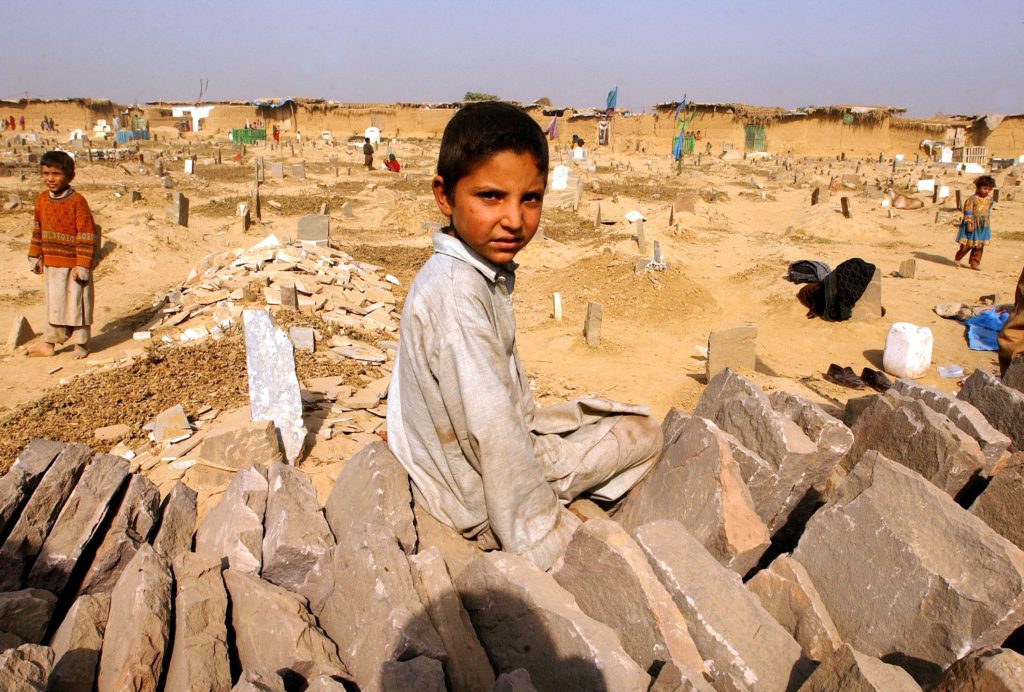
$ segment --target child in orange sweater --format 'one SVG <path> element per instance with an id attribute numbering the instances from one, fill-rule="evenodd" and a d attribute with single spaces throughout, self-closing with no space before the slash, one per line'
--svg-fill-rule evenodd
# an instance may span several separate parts
<path id="1" fill-rule="evenodd" d="M 34 221 L 28 256 L 32 272 L 44 275 L 45 295 L 48 323 L 43 335 L 43 342 L 28 351 L 29 356 L 53 356 L 57 346 L 69 341 L 74 345 L 73 355 L 81 359 L 88 355 L 87 345 L 90 337 L 94 300 L 92 271 L 96 254 L 98 236 L 89 206 L 85 198 L 69 186 L 75 176 L 74 159 L 65 152 L 49 151 L 40 158 L 40 171 L 46 190 L 40 193 L 35 202 Z"/>

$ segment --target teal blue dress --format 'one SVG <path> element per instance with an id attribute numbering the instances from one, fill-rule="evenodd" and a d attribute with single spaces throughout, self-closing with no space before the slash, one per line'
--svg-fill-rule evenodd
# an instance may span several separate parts
<path id="1" fill-rule="evenodd" d="M 958 244 L 970 247 L 982 247 L 988 244 L 991 238 L 990 213 L 994 204 L 990 198 L 980 198 L 973 194 L 963 205 L 964 220 L 960 224 L 956 240 Z M 973 219 L 973 232 L 968 232 L 968 218 Z"/>

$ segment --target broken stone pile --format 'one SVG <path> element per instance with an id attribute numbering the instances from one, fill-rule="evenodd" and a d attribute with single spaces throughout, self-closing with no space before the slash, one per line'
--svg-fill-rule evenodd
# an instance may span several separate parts
<path id="1" fill-rule="evenodd" d="M 0 481 L 0 663 L 1 689 L 412 690 L 961 690 L 1024 690 L 1024 659 L 1015 649 L 1024 626 L 1024 558 L 1019 507 L 1024 499 L 1024 459 L 1015 440 L 1024 395 L 979 371 L 969 378 L 958 398 L 902 380 L 890 392 L 854 405 L 852 429 L 797 394 L 765 391 L 727 368 L 712 379 L 690 416 L 673 409 L 664 421 L 664 458 L 610 516 L 585 499 L 571 505 L 584 520 L 551 573 L 512 553 L 483 551 L 424 512 L 414 501 L 408 477 L 382 441 L 366 446 L 344 463 L 322 506 L 307 474 L 252 444 L 225 444 L 223 456 L 236 459 L 225 490 L 204 517 L 197 510 L 196 493 L 179 480 L 164 492 L 122 458 L 76 445 L 34 440 Z"/>

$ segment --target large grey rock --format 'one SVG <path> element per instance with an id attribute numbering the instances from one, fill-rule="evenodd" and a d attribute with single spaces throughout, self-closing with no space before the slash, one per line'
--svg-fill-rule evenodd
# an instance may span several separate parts
<path id="1" fill-rule="evenodd" d="M 262 561 L 263 524 L 268 492 L 268 484 L 265 470 L 257 466 L 252 466 L 236 473 L 226 489 L 220 502 L 206 515 L 196 531 L 196 552 L 202 552 L 222 558 L 226 567 L 256 574 L 260 572 Z"/>
<path id="2" fill-rule="evenodd" d="M 295 371 L 294 354 L 292 345 L 284 331 L 277 327 L 267 310 L 244 310 L 243 317 L 246 340 L 246 351 L 250 407 L 253 420 L 273 420 L 281 436 L 285 455 L 289 463 L 294 463 L 301 453 L 306 434 L 302 416 L 302 405 L 298 380 Z"/>
<path id="3" fill-rule="evenodd" d="M 42 692 L 47 689 L 47 685 L 53 664 L 53 651 L 48 647 L 32 644 L 24 644 L 0 653 L 0 690 L 8 690 L 20 692 L 35 690 Z"/>
<path id="4" fill-rule="evenodd" d="M 110 528 L 98 550 L 79 593 L 109 593 L 141 544 L 148 542 L 156 526 L 160 512 L 160 495 L 155 485 L 142 474 L 133 474 Z"/>
<path id="5" fill-rule="evenodd" d="M 381 667 L 381 689 L 385 692 L 402 692 L 408 690 L 417 690 L 417 692 L 446 692 L 445 677 L 442 665 L 439 661 L 425 656 L 421 656 L 407 661 L 385 661 Z"/>
<path id="6" fill-rule="evenodd" d="M 239 469 L 255 464 L 266 465 L 285 460 L 273 421 L 269 420 L 258 420 L 254 421 L 243 421 L 232 424 L 219 426 L 209 430 L 197 449 L 197 457 L 224 467 Z"/>
<path id="7" fill-rule="evenodd" d="M 414 585 L 431 621 L 443 644 L 448 656 L 445 666 L 452 692 L 467 692 L 490 689 L 494 683 L 494 675 L 486 654 L 477 637 L 469 617 L 462 604 L 439 549 L 431 548 L 408 558 Z"/>
<path id="8" fill-rule="evenodd" d="M 800 646 L 763 608 L 757 598 L 745 589 L 738 576 L 721 565 L 677 521 L 657 521 L 638 528 L 633 534 L 656 574 L 686 618 L 690 633 L 702 657 L 713 662 L 708 665 L 717 689 L 783 690 L 791 688 L 804 677 L 805 672 Z"/>
<path id="9" fill-rule="evenodd" d="M 49 590 L 59 594 L 63 591 L 81 555 L 93 542 L 97 532 L 110 511 L 115 494 L 120 490 L 128 475 L 128 462 L 121 457 L 107 454 L 98 454 L 86 468 L 67 501 L 45 542 L 35 563 L 26 580 L 28 585 Z"/>
<path id="10" fill-rule="evenodd" d="M 978 368 L 972 375 L 965 380 L 958 396 L 978 409 L 985 417 L 991 425 L 1011 439 L 1018 450 L 1024 450 L 1024 393 L 1001 384 L 992 375 Z"/>
<path id="11" fill-rule="evenodd" d="M 264 524 L 262 578 L 292 591 L 297 591 L 318 559 L 335 544 L 334 538 L 318 503 L 315 490 L 308 476 L 295 468 L 274 462 L 269 468 L 269 489 Z"/>
<path id="12" fill-rule="evenodd" d="M 772 562 L 767 569 L 761 570 L 746 583 L 746 587 L 759 598 L 762 605 L 798 642 L 807 658 L 814 661 L 821 661 L 841 645 L 842 641 L 834 623 L 809 575 L 801 564 L 787 555 L 781 555 Z"/>
<path id="13" fill-rule="evenodd" d="M 525 668 L 538 689 L 585 689 L 626 691 L 631 690 L 646 691 L 650 678 L 624 651 L 612 629 L 588 616 L 579 609 L 574 598 L 551 577 L 524 558 L 510 553 L 492 552 L 474 560 L 456 581 L 459 593 L 490 659 L 499 673 Z"/>
<path id="14" fill-rule="evenodd" d="M 533 684 L 528 671 L 522 668 L 517 669 L 501 674 L 497 679 L 492 689 L 492 692 L 536 692 L 536 688 Z"/>
<path id="15" fill-rule="evenodd" d="M 247 670 L 243 672 L 238 681 L 232 689 L 232 692 L 286 692 L 284 684 L 280 676 L 273 672 L 263 669 Z"/>
<path id="16" fill-rule="evenodd" d="M 72 443 L 65 446 L 51 464 L 26 504 L 14 526 L 0 549 L 0 591 L 11 591 L 21 588 L 26 567 L 33 563 L 66 501 L 71 493 L 92 453 L 88 446 Z"/>
<path id="17" fill-rule="evenodd" d="M 38 484 L 43 475 L 63 448 L 64 444 L 42 439 L 34 438 L 18 456 L 7 473 L 0 477 L 0 539 L 3 539 L 16 520 L 21 509 Z"/>
<path id="18" fill-rule="evenodd" d="M 395 535 L 406 555 L 415 552 L 417 537 L 413 522 L 412 501 L 408 475 L 384 442 L 376 442 L 365 447 L 349 460 L 342 469 L 325 504 L 326 518 L 336 539 L 341 543 L 344 536 L 352 531 L 361 532 L 363 523 L 381 523 Z"/>
<path id="19" fill-rule="evenodd" d="M 1010 649 L 996 648 L 972 652 L 952 665 L 945 672 L 940 682 L 932 688 L 933 692 L 1024 692 L 1024 656 Z"/>
<path id="20" fill-rule="evenodd" d="M 231 601 L 231 618 L 239 662 L 244 670 L 261 668 L 272 671 L 286 671 L 307 681 L 322 675 L 337 676 L 349 679 L 348 671 L 339 657 L 336 646 L 317 625 L 315 618 L 308 611 L 305 599 L 249 573 L 229 568 L 223 573 Z M 365 627 L 375 628 L 379 623 L 368 621 L 359 624 Z"/>
<path id="21" fill-rule="evenodd" d="M 958 428 L 945 416 L 934 411 L 921 400 L 907 398 L 891 390 L 870 404 L 854 425 L 855 443 L 847 458 L 847 470 L 857 464 L 868 451 L 873 450 L 915 471 L 952 496 L 956 496 L 974 476 L 983 472 L 986 467 L 986 460 L 977 442 L 969 435 Z"/>
<path id="22" fill-rule="evenodd" d="M 834 692 L 838 690 L 846 690 L 860 692 L 920 692 L 921 688 L 908 673 L 899 667 L 885 663 L 878 659 L 859 652 L 844 644 L 824 660 L 800 689 L 800 692 Z"/>
<path id="23" fill-rule="evenodd" d="M 35 588 L 31 588 L 18 591 L 0 593 L 0 632 L 16 637 L 20 643 L 28 643 L 37 644 L 42 643 L 57 601 L 56 595 L 48 591 Z"/>
<path id="24" fill-rule="evenodd" d="M 775 533 L 800 506 L 816 500 L 829 476 L 853 445 L 853 435 L 843 423 L 831 417 L 814 404 L 793 394 L 778 392 L 768 396 L 749 380 L 727 369 L 713 378 L 698 401 L 694 414 L 711 420 L 737 440 L 729 444 L 760 515 L 771 533 Z"/>
<path id="25" fill-rule="evenodd" d="M 55 661 L 50 680 L 50 689 L 72 692 L 91 692 L 94 688 L 110 605 L 110 594 L 79 595 L 50 641 Z"/>
<path id="26" fill-rule="evenodd" d="M 339 538 L 338 545 L 318 561 L 300 592 L 309 599 L 311 610 L 327 633 L 338 645 L 340 655 L 347 663 L 360 688 L 366 690 L 381 690 L 381 667 L 384 662 L 410 659 L 420 655 L 444 661 L 448 655 L 416 592 L 407 558 L 388 529 L 379 523 L 362 524 L 362 532 L 351 529 Z"/>
<path id="27" fill-rule="evenodd" d="M 917 474 L 875 452 L 867 452 L 845 480 L 838 498 L 817 512 L 807 525 L 793 557 L 806 568 L 844 641 L 869 656 L 898 661 L 920 682 L 934 681 L 936 674 L 968 650 L 1000 644 L 1024 622 L 1024 553 L 971 514 L 959 507 L 950 497 Z"/>
<path id="28" fill-rule="evenodd" d="M 754 567 L 770 544 L 769 531 L 758 514 L 749 490 L 744 484 L 740 468 L 733 456 L 725 436 L 715 424 L 705 419 L 676 413 L 681 420 L 669 419 L 671 438 L 667 437 L 661 459 L 638 485 L 626 496 L 615 518 L 628 531 L 660 518 L 679 521 L 723 564 L 742 575 Z"/>
<path id="29" fill-rule="evenodd" d="M 197 517 L 197 493 L 179 480 L 172 489 L 162 509 L 159 528 L 153 542 L 154 549 L 171 562 L 180 554 L 191 550 Z"/>
<path id="30" fill-rule="evenodd" d="M 643 552 L 623 527 L 611 520 L 591 519 L 577 530 L 566 550 L 563 563 L 553 574 L 557 582 L 574 596 L 580 609 L 589 616 L 609 626 L 616 632 L 624 649 L 643 670 L 648 671 L 657 663 L 664 664 L 670 662 L 679 668 L 694 689 L 712 689 L 703 677 L 707 673 L 704 663 L 688 631 L 686 620 L 654 573 Z"/>
<path id="31" fill-rule="evenodd" d="M 346 692 L 346 687 L 343 681 L 333 677 L 321 675 L 311 681 L 304 692 Z M 442 675 L 442 683 L 443 681 L 443 673 Z"/>
<path id="32" fill-rule="evenodd" d="M 1001 382 L 1006 386 L 1024 393 L 1024 357 L 1017 356 L 1012 359 L 1009 365 L 1001 378 Z"/>
<path id="33" fill-rule="evenodd" d="M 227 594 L 222 576 L 220 559 L 199 553 L 182 553 L 173 561 L 173 571 L 176 587 L 175 607 L 174 645 L 167 669 L 165 690 L 171 691 L 201 689 L 213 692 L 226 692 L 232 688 L 227 639 Z"/>
<path id="34" fill-rule="evenodd" d="M 100 660 L 97 686 L 98 692 L 118 692 L 128 689 L 143 692 L 157 689 L 163 666 L 163 661 L 168 642 L 172 603 L 172 579 L 170 565 L 147 544 L 142 544 L 111 593 L 111 602 Z"/>
<path id="35" fill-rule="evenodd" d="M 1024 454 L 1017 453 L 996 473 L 985 489 L 970 507 L 970 512 L 981 519 L 998 533 L 1024 551 L 1024 521 L 1021 521 L 1021 509 L 1024 504 Z"/>
<path id="36" fill-rule="evenodd" d="M 893 384 L 893 390 L 908 397 L 918 399 L 933 410 L 948 417 L 954 425 L 977 441 L 986 461 L 985 474 L 990 475 L 1004 457 L 1011 442 L 1009 438 L 991 425 L 980 411 L 968 402 L 930 387 L 924 386 L 910 380 L 900 379 Z"/>

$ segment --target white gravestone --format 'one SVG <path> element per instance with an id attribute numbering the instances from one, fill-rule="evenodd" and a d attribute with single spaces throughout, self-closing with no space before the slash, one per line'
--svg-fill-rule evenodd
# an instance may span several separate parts
<path id="1" fill-rule="evenodd" d="M 552 180 L 551 189 L 554 191 L 567 189 L 570 171 L 568 167 L 564 165 L 559 165 L 554 168 L 552 175 Z"/>

